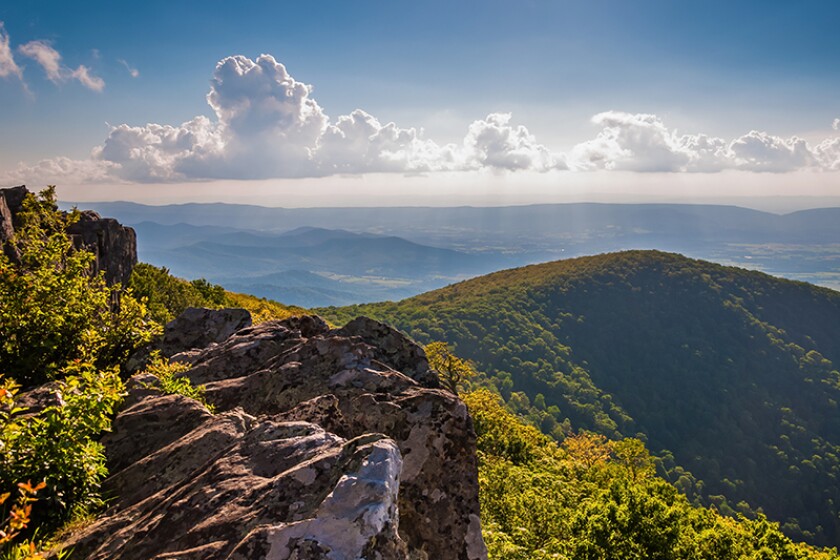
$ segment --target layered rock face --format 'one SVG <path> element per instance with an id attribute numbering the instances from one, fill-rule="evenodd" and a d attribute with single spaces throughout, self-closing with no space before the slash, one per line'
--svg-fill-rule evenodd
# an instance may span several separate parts
<path id="1" fill-rule="evenodd" d="M 480 531 L 475 434 L 466 407 L 458 398 L 441 389 L 420 348 L 395 330 L 363 317 L 340 329 L 330 329 L 320 318 L 309 316 L 245 327 L 219 342 L 200 341 L 205 347 L 195 348 L 196 337 L 174 333 L 177 321 L 168 326 L 166 354 L 191 368 L 184 374 L 197 384 L 205 384 L 207 400 L 217 408 L 215 416 L 195 400 L 178 395 L 163 395 L 154 388 L 154 377 L 135 375 L 126 408 L 118 416 L 105 442 L 112 474 L 103 487 L 115 500 L 106 514 L 68 543 L 80 558 L 212 560 L 217 559 L 363 559 L 473 560 L 487 558 Z M 191 320 L 180 325 L 193 324 L 199 312 L 192 310 Z M 183 349 L 176 348 L 175 340 L 183 340 Z"/>
<path id="2" fill-rule="evenodd" d="M 121 225 L 117 220 L 110 218 L 101 218 L 95 211 L 82 211 L 78 221 L 70 226 L 67 231 L 76 248 L 83 248 L 95 254 L 94 267 L 94 273 L 104 272 L 106 282 L 110 285 L 117 283 L 126 285 L 137 262 L 137 255 L 136 234 L 133 228 Z"/>
<path id="3" fill-rule="evenodd" d="M 79 221 L 69 227 L 67 231 L 76 248 L 83 248 L 93 253 L 95 257 L 93 268 L 94 274 L 104 270 L 105 281 L 110 285 L 117 283 L 126 284 L 137 261 L 136 235 L 133 229 L 122 225 L 114 219 L 100 217 L 95 211 L 85 211 L 81 213 Z M 22 209 L 23 201 L 29 191 L 23 186 L 0 190 L 0 246 L 9 258 L 16 262 L 19 256 L 14 245 L 8 242 L 13 236 L 18 223 L 17 216 Z"/>

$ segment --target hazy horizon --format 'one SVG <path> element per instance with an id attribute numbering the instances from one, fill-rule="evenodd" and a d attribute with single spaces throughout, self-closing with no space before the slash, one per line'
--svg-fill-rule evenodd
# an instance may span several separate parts
<path id="1" fill-rule="evenodd" d="M 554 200 L 538 199 L 501 202 L 485 198 L 453 200 L 438 199 L 409 203 L 399 198 L 392 200 L 382 197 L 356 200 L 344 204 L 342 199 L 333 197 L 328 203 L 307 205 L 312 197 L 306 197 L 290 203 L 288 197 L 278 197 L 277 201 L 269 197 L 263 197 L 257 200 L 234 195 L 202 200 L 185 197 L 174 197 L 170 199 L 144 199 L 82 197 L 77 199 L 60 197 L 59 202 L 66 206 L 77 206 L 83 210 L 85 204 L 127 203 L 153 207 L 173 206 L 193 204 L 220 204 L 292 209 L 391 208 L 450 208 L 463 207 L 486 208 L 526 206 L 580 204 L 655 205 L 694 205 L 733 206 L 781 215 L 806 210 L 840 208 L 840 196 L 786 196 L 782 195 L 747 197 L 742 196 L 683 199 L 673 199 L 627 195 L 618 197 L 609 193 L 592 193 L 583 198 L 568 198 Z"/>

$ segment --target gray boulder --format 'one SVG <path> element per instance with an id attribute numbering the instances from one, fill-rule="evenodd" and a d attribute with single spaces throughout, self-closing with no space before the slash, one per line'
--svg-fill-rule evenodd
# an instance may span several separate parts
<path id="1" fill-rule="evenodd" d="M 195 349 L 202 349 L 216 343 L 223 342 L 236 332 L 252 325 L 252 320 L 249 310 L 238 308 L 212 309 L 190 307 L 165 326 L 163 338 L 159 346 L 162 354 L 167 357 L 183 352 Z"/>
<path id="2" fill-rule="evenodd" d="M 138 349 L 129 359 L 125 368 L 127 372 L 136 372 L 146 368 L 153 352 L 158 351 L 164 358 L 174 358 L 174 361 L 189 362 L 190 356 L 199 354 L 202 349 L 225 340 L 237 331 L 251 326 L 252 322 L 250 311 L 239 308 L 212 309 L 191 307 L 186 309 L 183 313 L 165 325 L 163 336 L 149 345 Z"/>

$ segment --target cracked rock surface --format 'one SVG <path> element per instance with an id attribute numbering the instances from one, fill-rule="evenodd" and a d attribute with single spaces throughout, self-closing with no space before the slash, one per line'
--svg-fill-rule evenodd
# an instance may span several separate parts
<path id="1" fill-rule="evenodd" d="M 487 558 L 480 532 L 475 434 L 464 403 L 441 388 L 435 373 L 430 370 L 421 348 L 393 328 L 362 317 L 339 329 L 330 329 L 319 317 L 307 316 L 249 326 L 203 348 L 166 348 L 171 359 L 191 365 L 185 376 L 206 387 L 206 397 L 217 409 L 213 416 L 197 401 L 178 395 L 163 395 L 153 388 L 154 379 L 142 374 L 132 378 L 131 394 L 105 442 L 112 474 L 103 487 L 114 499 L 106 513 L 67 543 L 80 558 L 212 560 L 360 559 L 475 560 Z"/>

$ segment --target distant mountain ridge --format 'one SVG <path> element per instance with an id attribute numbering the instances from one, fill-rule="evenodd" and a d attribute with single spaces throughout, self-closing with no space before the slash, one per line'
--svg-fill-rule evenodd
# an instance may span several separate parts
<path id="1" fill-rule="evenodd" d="M 559 261 L 498 272 L 397 302 L 318 310 L 338 323 L 352 316 L 366 315 L 390 322 L 422 342 L 447 340 L 461 356 L 472 359 L 513 408 L 527 415 L 547 432 L 561 437 L 571 429 L 593 430 L 612 436 L 641 434 L 653 450 L 667 449 L 674 455 L 664 463 L 678 488 L 732 513 L 762 509 L 792 535 L 830 546 L 840 544 L 840 526 L 836 514 L 840 498 L 840 292 L 657 251 L 630 251 Z"/>
<path id="2" fill-rule="evenodd" d="M 423 245 L 469 253 L 514 257 L 514 262 L 501 260 L 496 269 L 577 256 L 634 249 L 654 249 L 681 253 L 696 258 L 748 268 L 840 289 L 840 207 L 805 210 L 782 215 L 734 206 L 681 204 L 629 204 L 579 203 L 494 207 L 273 208 L 255 206 L 220 204 L 195 204 L 151 206 L 117 202 L 89 205 L 132 225 L 146 221 L 164 225 L 189 224 L 194 226 L 231 228 L 256 234 L 287 232 L 296 228 L 307 227 L 398 237 Z M 145 242 L 154 246 L 154 236 Z M 143 252 L 144 237 L 141 233 L 140 242 Z M 427 283 L 420 287 L 439 287 Z"/>
<path id="3" fill-rule="evenodd" d="M 204 277 L 233 289 L 304 306 L 338 305 L 400 299 L 495 270 L 577 256 L 634 249 L 657 249 L 840 289 L 840 208 L 822 208 L 781 215 L 733 206 L 677 204 L 621 204 L 583 203 L 496 207 L 273 208 L 226 204 L 193 204 L 153 206 L 117 202 L 91 205 L 136 227 L 141 259 L 188 278 Z M 457 251 L 461 256 L 432 256 L 431 249 L 408 267 L 400 256 L 404 249 L 383 242 L 365 241 L 364 236 L 396 237 L 433 249 Z M 313 258 L 272 254 L 276 249 L 318 245 L 328 237 L 354 240 L 346 253 L 336 240 L 338 259 L 327 259 L 327 246 L 313 249 Z M 331 287 L 286 285 L 263 277 L 290 270 L 303 270 L 335 282 Z M 371 262 L 371 251 L 383 252 L 381 261 L 365 270 L 348 257 L 367 244 L 360 261 Z"/>
<path id="4" fill-rule="evenodd" d="M 102 203 L 83 203 L 85 207 L 113 215 L 128 225 L 150 220 L 167 226 L 182 223 L 199 226 L 223 224 L 228 227 L 275 231 L 285 231 L 300 227 L 315 227 L 361 231 L 374 227 L 386 231 L 405 231 L 420 222 L 430 227 L 464 228 L 487 231 L 500 230 L 509 234 L 519 232 L 577 232 L 581 227 L 600 228 L 609 226 L 627 228 L 658 224 L 658 231 L 666 233 L 700 228 L 731 232 L 745 231 L 770 232 L 805 226 L 836 232 L 840 230 L 840 207 L 804 210 L 782 215 L 735 206 L 679 204 L 631 204 L 575 203 L 493 207 L 402 207 L 284 208 L 220 203 L 153 206 L 127 202 L 106 202 Z M 69 201 L 63 206 L 74 206 Z"/>
<path id="5" fill-rule="evenodd" d="M 234 291 L 244 292 L 302 306 L 335 305 L 387 299 L 400 299 L 459 280 L 522 262 L 499 254 L 476 254 L 419 244 L 399 237 L 313 227 L 301 227 L 282 233 L 183 224 L 163 225 L 151 222 L 142 222 L 134 226 L 138 236 L 138 251 L 142 261 L 167 268 L 177 276 L 188 278 L 205 278 Z"/>

